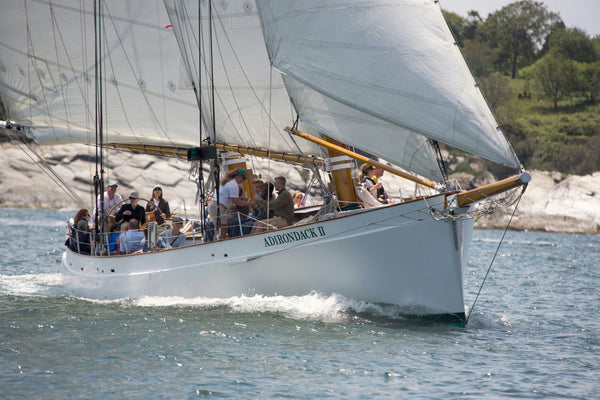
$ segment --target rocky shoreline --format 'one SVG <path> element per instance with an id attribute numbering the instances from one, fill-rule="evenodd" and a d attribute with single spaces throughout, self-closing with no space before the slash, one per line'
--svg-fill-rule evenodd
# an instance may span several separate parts
<path id="1" fill-rule="evenodd" d="M 88 177 L 94 175 L 95 167 L 92 162 L 95 151 L 93 147 L 73 144 L 48 147 L 36 146 L 26 153 L 27 146 L 8 143 L 1 143 L 0 148 L 0 207 L 29 208 L 76 209 L 79 203 L 63 190 L 52 174 L 43 172 L 39 165 L 38 153 L 67 184 L 88 209 L 93 201 L 93 190 Z M 570 176 L 553 172 L 529 171 L 533 178 L 522 199 L 510 225 L 510 229 L 590 234 L 600 234 L 600 172 L 584 176 Z M 115 151 L 110 154 L 110 163 L 106 169 L 110 172 L 109 180 L 119 182 L 119 191 L 125 198 L 132 190 L 137 190 L 143 198 L 149 198 L 152 187 L 156 184 L 162 185 L 172 208 L 179 215 L 197 215 L 195 203 L 196 185 L 189 177 L 189 165 L 186 160 L 164 159 L 154 156 Z M 514 209 L 498 207 L 496 213 L 479 218 L 476 222 L 476 228 L 504 229 Z M 288 189 L 304 188 L 306 175 L 301 169 L 293 168 L 285 171 L 288 178 Z M 410 190 L 406 183 L 395 177 L 386 174 L 383 179 L 386 187 L 393 194 L 401 190 L 405 193 Z M 263 178 L 277 175 L 278 165 L 264 163 L 253 167 L 263 173 Z"/>

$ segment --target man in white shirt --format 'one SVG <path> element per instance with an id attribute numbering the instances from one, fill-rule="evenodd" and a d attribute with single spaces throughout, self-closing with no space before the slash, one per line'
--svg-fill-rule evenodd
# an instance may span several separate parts
<path id="1" fill-rule="evenodd" d="M 116 183 L 112 182 L 108 184 L 108 185 L 104 194 L 104 206 L 103 210 L 105 215 L 112 210 L 112 211 L 109 217 L 111 223 L 115 223 L 115 217 L 117 213 L 120 209 L 120 207 L 116 207 L 113 211 L 112 209 L 115 205 L 119 204 L 123 199 L 116 191 L 118 186 Z M 91 219 L 95 221 L 95 217 L 97 213 L 97 209 L 95 208 Z M 98 207 L 100 207 L 100 197 L 98 197 Z"/>

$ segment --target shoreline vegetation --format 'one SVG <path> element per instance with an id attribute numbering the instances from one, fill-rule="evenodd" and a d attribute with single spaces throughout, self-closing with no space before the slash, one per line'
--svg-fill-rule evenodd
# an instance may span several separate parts
<path id="1" fill-rule="evenodd" d="M 460 49 L 485 97 L 492 108 L 503 132 L 513 147 L 520 160 L 527 170 L 557 171 L 564 174 L 586 175 L 600 170 L 600 36 L 591 37 L 587 32 L 576 27 L 566 27 L 559 14 L 547 9 L 542 1 L 520 0 L 509 4 L 485 16 L 472 9 L 466 16 L 444 11 L 444 15 Z M 502 179 L 502 172 L 496 167 L 490 167 L 490 171 Z M 456 166 L 469 172 L 469 162 Z"/>

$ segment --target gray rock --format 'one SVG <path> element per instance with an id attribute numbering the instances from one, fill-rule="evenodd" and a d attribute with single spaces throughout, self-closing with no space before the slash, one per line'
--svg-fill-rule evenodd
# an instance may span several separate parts
<path id="1" fill-rule="evenodd" d="M 521 201 L 511 224 L 512 229 L 595 234 L 600 232 L 600 172 L 584 176 L 568 176 L 556 172 L 530 171 L 532 179 Z M 198 206 L 194 204 L 197 184 L 189 178 L 189 165 L 188 161 L 120 151 L 111 150 L 106 168 L 106 181 L 116 181 L 119 185 L 118 192 L 125 198 L 135 189 L 143 199 L 149 199 L 153 186 L 159 183 L 163 188 L 165 197 L 177 215 L 198 215 Z M 0 148 L 0 207 L 74 209 L 79 207 L 60 185 L 40 168 L 38 159 L 34 153 L 27 154 L 13 143 L 1 143 Z M 34 147 L 35 152 L 43 156 L 54 170 L 84 202 L 86 208 L 91 209 L 94 198 L 92 180 L 95 170 L 93 159 L 95 152 L 91 146 L 70 144 L 50 147 Z M 288 167 L 283 164 L 265 161 L 248 161 L 248 167 L 263 180 L 271 180 L 280 174 L 287 177 L 289 190 L 304 190 L 312 174 L 300 167 Z M 422 194 L 413 183 L 387 173 L 381 178 L 388 192 L 394 198 L 409 198 Z M 498 207 L 496 213 L 482 217 L 476 221 L 476 228 L 505 228 L 513 209 Z M 461 175 L 460 180 L 461 187 L 483 183 Z"/>

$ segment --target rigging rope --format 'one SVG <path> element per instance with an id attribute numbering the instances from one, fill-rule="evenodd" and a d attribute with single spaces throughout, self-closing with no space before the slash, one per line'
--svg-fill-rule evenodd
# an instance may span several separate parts
<path id="1" fill-rule="evenodd" d="M 493 265 L 505 236 L 511 223 L 515 213 L 517 209 L 521 199 L 528 185 L 523 185 L 521 193 L 517 200 L 515 207 L 507 224 L 505 228 L 502 236 L 492 259 L 482 282 L 477 294 L 466 318 L 465 325 L 467 324 L 477 301 L 485 283 Z"/>

